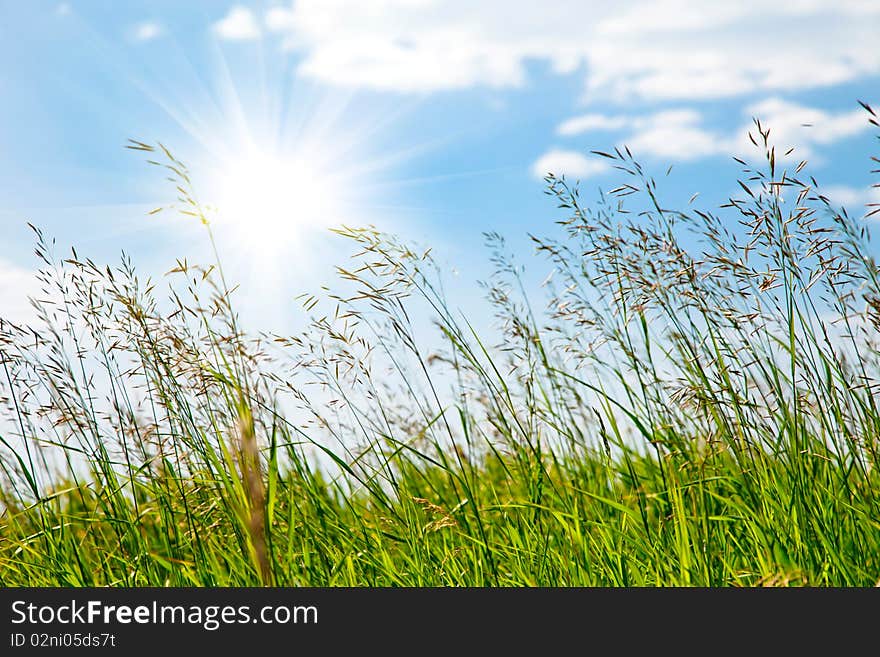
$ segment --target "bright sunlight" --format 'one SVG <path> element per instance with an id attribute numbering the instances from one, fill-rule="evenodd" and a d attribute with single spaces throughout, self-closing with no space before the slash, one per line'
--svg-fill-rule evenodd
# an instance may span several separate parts
<path id="1" fill-rule="evenodd" d="M 300 241 L 305 233 L 329 227 L 344 220 L 342 204 L 338 200 L 343 181 L 326 168 L 303 154 L 280 155 L 255 148 L 231 160 L 219 170 L 213 185 L 217 209 L 217 221 L 241 246 L 258 246 L 263 250 L 268 244 L 278 248 L 290 246 Z"/>

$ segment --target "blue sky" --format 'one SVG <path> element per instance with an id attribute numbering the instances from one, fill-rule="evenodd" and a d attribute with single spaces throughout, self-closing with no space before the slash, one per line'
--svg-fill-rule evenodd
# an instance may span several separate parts
<path id="1" fill-rule="evenodd" d="M 26 317 L 33 259 L 28 221 L 95 260 L 111 262 L 125 249 L 143 271 L 160 276 L 178 257 L 207 258 L 207 241 L 201 228 L 171 214 L 147 216 L 148 211 L 173 199 L 174 188 L 124 144 L 128 138 L 164 143 L 193 170 L 200 199 L 221 206 L 215 228 L 230 274 L 243 283 L 243 300 L 267 328 L 283 328 L 295 310 L 294 296 L 326 282 L 351 249 L 325 230 L 335 222 L 372 223 L 432 247 L 440 262 L 458 270 L 459 305 L 470 306 L 479 292 L 470 282 L 486 274 L 482 231 L 500 231 L 526 256 L 526 232 L 548 232 L 559 215 L 541 189 L 545 171 L 580 178 L 585 191 L 615 187 L 621 179 L 589 151 L 625 144 L 658 175 L 675 165 L 660 190 L 672 204 L 700 191 L 701 206 L 713 208 L 735 190 L 738 168 L 730 156 L 754 157 L 745 135 L 754 115 L 764 120 L 781 149 L 798 145 L 792 160 L 807 159 L 826 193 L 858 214 L 873 200 L 870 158 L 876 146 L 857 99 L 880 105 L 880 4 L 872 0 L 710 3 L 675 0 L 619 3 L 401 0 L 225 3 L 220 1 L 0 0 L 0 291 L 3 314 Z M 266 220 L 247 216 L 247 195 L 260 194 Z"/>

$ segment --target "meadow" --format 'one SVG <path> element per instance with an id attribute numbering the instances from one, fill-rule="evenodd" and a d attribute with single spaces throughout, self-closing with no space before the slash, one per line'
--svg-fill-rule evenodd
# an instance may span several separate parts
<path id="1" fill-rule="evenodd" d="M 665 208 L 657 182 L 626 149 L 597 154 L 617 166 L 622 184 L 585 203 L 575 182 L 548 175 L 546 190 L 558 220 L 551 236 L 531 235 L 539 265 L 553 269 L 537 299 L 499 234 L 486 235 L 494 275 L 483 283 L 484 315 L 496 318 L 496 332 L 483 335 L 444 293 L 443 272 L 430 253 L 370 228 L 339 227 L 358 254 L 338 268 L 339 287 L 300 299 L 309 326 L 297 335 L 252 334 L 234 306 L 238 290 L 218 261 L 201 267 L 182 260 L 161 282 L 141 278 L 128 258 L 110 267 L 76 255 L 58 256 L 50 240 L 35 228 L 42 294 L 33 302 L 37 317 L 29 327 L 4 320 L 0 329 L 2 423 L 0 473 L 0 586 L 874 586 L 880 579 L 880 333 L 880 275 L 869 240 L 870 219 L 880 207 L 840 209 L 825 196 L 807 166 L 776 152 L 767 129 L 756 121 L 752 135 L 761 165 L 741 161 L 740 193 L 717 209 Z M 186 167 L 162 147 L 132 141 L 131 147 L 168 173 L 180 195 L 169 211 L 211 227 L 210 214 L 199 204 Z M 877 115 L 866 105 L 865 119 L 878 126 Z"/>

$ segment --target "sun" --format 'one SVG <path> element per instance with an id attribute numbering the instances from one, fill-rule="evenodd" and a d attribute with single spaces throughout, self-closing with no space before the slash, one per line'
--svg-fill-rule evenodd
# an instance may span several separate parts
<path id="1" fill-rule="evenodd" d="M 281 153 L 251 148 L 225 161 L 214 176 L 212 195 L 218 229 L 229 234 L 239 246 L 258 247 L 263 251 L 286 247 L 302 242 L 309 234 L 339 224 L 344 218 L 342 197 L 345 193 L 345 181 L 319 159 L 306 153 Z"/>

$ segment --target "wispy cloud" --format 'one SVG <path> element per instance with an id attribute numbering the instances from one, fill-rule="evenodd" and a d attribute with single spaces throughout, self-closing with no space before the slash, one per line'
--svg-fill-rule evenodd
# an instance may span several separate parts
<path id="1" fill-rule="evenodd" d="M 266 26 L 273 31 L 287 31 L 294 32 L 296 29 L 296 15 L 292 8 L 277 6 L 267 10 L 265 17 Z"/>
<path id="2" fill-rule="evenodd" d="M 260 27 L 254 14 L 250 9 L 240 6 L 232 7 L 224 18 L 214 23 L 213 28 L 214 32 L 221 38 L 227 40 L 248 40 L 258 38 L 261 33 Z"/>
<path id="3" fill-rule="evenodd" d="M 632 121 L 633 132 L 623 141 L 637 156 L 646 155 L 669 160 L 692 160 L 718 154 L 730 154 L 730 139 L 713 133 L 704 127 L 702 114 L 694 110 L 684 109 L 660 112 L 643 118 L 637 118 Z"/>
<path id="4" fill-rule="evenodd" d="M 0 258 L 0 317 L 18 323 L 26 323 L 34 319 L 34 313 L 28 298 L 36 293 L 37 287 L 36 280 L 32 272 Z"/>
<path id="5" fill-rule="evenodd" d="M 566 120 L 557 127 L 557 134 L 564 136 L 572 136 L 593 131 L 611 131 L 620 129 L 626 127 L 630 124 L 630 120 L 622 116 L 607 116 L 599 114 L 586 114 Z"/>
<path id="6" fill-rule="evenodd" d="M 579 152 L 571 150 L 553 149 L 543 154 L 532 166 L 532 173 L 535 177 L 540 179 L 551 173 L 557 176 L 563 175 L 581 179 L 601 174 L 609 170 L 609 165 L 605 162 L 596 158 L 590 158 Z"/>
<path id="7" fill-rule="evenodd" d="M 798 144 L 808 147 L 815 145 L 827 145 L 844 138 L 851 137 L 869 129 L 868 117 L 863 109 L 857 108 L 847 112 L 830 112 L 786 101 L 780 98 L 770 98 L 745 108 L 748 114 L 757 117 L 771 128 L 774 141 L 787 147 Z M 746 145 L 747 136 L 745 126 L 739 133 L 738 141 L 741 151 Z"/>
<path id="8" fill-rule="evenodd" d="M 527 61 L 545 61 L 560 74 L 584 70 L 584 100 L 671 99 L 701 99 L 817 88 L 880 73 L 880 49 L 876 48 L 876 36 L 880 30 L 880 3 L 852 0 L 829 3 L 816 0 L 771 3 L 749 0 L 721 5 L 693 0 L 628 0 L 618 3 L 549 1 L 540 3 L 506 0 L 487 0 L 477 3 L 461 0 L 379 0 L 357 3 L 340 0 L 299 0 L 287 7 L 274 7 L 264 16 L 267 28 L 283 36 L 286 46 L 302 52 L 301 73 L 330 83 L 399 91 L 427 91 L 476 87 L 515 87 L 528 82 Z M 242 14 L 235 15 L 251 28 L 243 32 L 253 34 L 257 27 Z"/>
<path id="9" fill-rule="evenodd" d="M 137 42 L 147 42 L 155 39 L 163 35 L 165 31 L 164 27 L 159 23 L 152 21 L 145 21 L 134 26 L 131 31 L 131 38 Z"/>
<path id="10" fill-rule="evenodd" d="M 850 210 L 855 210 L 865 206 L 878 207 L 872 204 L 880 204 L 880 188 L 872 186 L 865 188 L 860 188 L 844 185 L 831 185 L 827 186 L 822 186 L 819 191 L 823 195 L 827 197 L 834 205 L 843 206 Z"/>
<path id="11" fill-rule="evenodd" d="M 685 161 L 720 155 L 735 155 L 748 158 L 758 157 L 762 154 L 754 146 L 748 136 L 754 129 L 751 117 L 756 117 L 771 130 L 771 141 L 781 153 L 796 145 L 798 151 L 791 156 L 801 159 L 815 155 L 815 146 L 827 145 L 862 132 L 870 127 L 864 111 L 858 108 L 843 112 L 830 112 L 773 97 L 747 106 L 743 109 L 744 120 L 740 127 L 730 133 L 708 127 L 701 113 L 693 109 L 679 109 L 663 111 L 642 116 L 588 114 L 567 119 L 557 127 L 557 135 L 574 136 L 591 132 L 614 131 L 625 133 L 618 143 L 628 146 L 637 156 L 656 157 L 667 160 Z"/>

